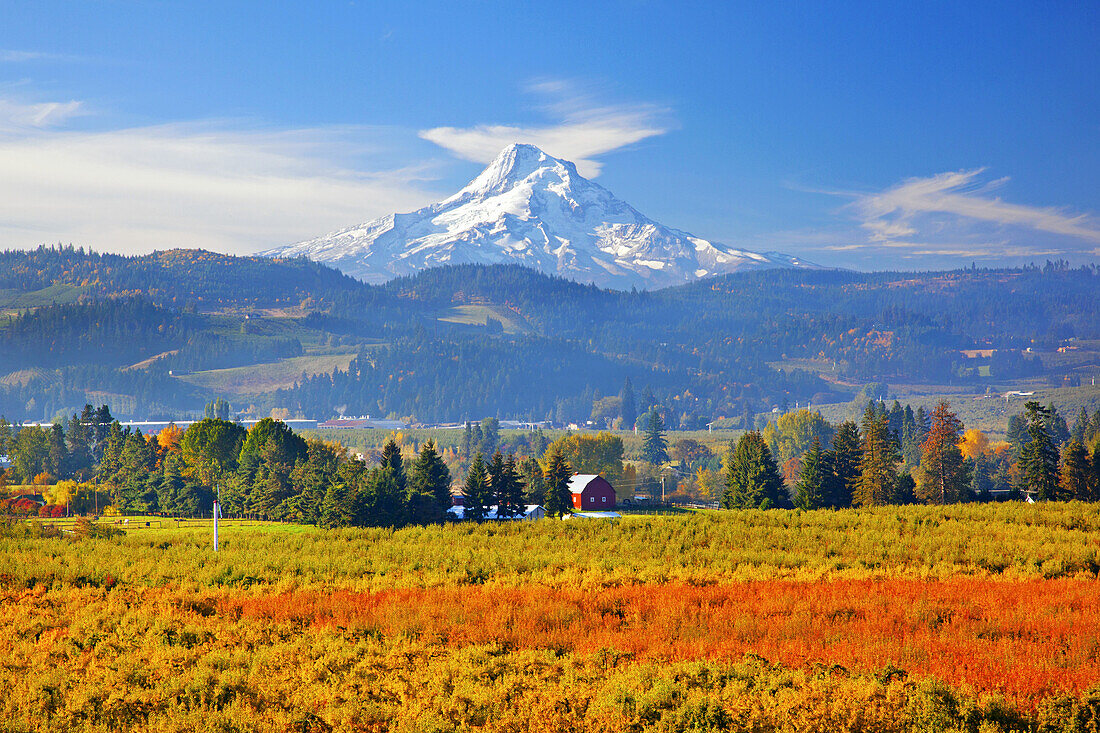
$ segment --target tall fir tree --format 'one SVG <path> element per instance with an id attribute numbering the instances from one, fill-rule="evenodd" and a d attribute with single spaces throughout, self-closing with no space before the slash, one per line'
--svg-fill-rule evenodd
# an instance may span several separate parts
<path id="1" fill-rule="evenodd" d="M 355 502 L 355 492 L 354 487 L 348 484 L 346 480 L 336 480 L 328 485 L 321 507 L 320 516 L 320 525 L 326 528 L 338 528 L 352 526 L 355 522 L 354 508 Z"/>
<path id="2" fill-rule="evenodd" d="M 914 416 L 915 430 L 915 438 L 918 445 L 923 442 L 930 427 L 930 421 L 927 413 L 923 406 L 918 406 Z"/>
<path id="3" fill-rule="evenodd" d="M 900 459 L 895 442 L 890 435 L 886 416 L 869 406 L 865 413 L 862 426 L 862 454 L 859 469 L 859 474 L 854 482 L 852 496 L 854 505 L 863 507 L 884 505 L 895 501 L 897 488 L 896 466 Z"/>
<path id="4" fill-rule="evenodd" d="M 644 460 L 655 465 L 659 465 L 668 462 L 669 458 L 667 450 L 668 444 L 665 436 L 664 425 L 659 412 L 656 408 L 652 408 L 647 415 L 645 432 L 641 449 L 641 453 Z"/>
<path id="5" fill-rule="evenodd" d="M 898 444 L 900 449 L 902 442 L 905 412 L 899 401 L 896 398 L 888 414 L 888 425 L 891 435 Z"/>
<path id="6" fill-rule="evenodd" d="M 486 470 L 488 474 L 489 478 L 491 497 L 491 504 L 497 505 L 499 512 L 499 506 L 500 498 L 506 490 L 505 464 L 504 455 L 499 451 L 495 451 L 486 465 Z"/>
<path id="7" fill-rule="evenodd" d="M 1025 414 L 1028 440 L 1020 454 L 1020 476 L 1024 491 L 1042 500 L 1055 500 L 1060 497 L 1058 454 L 1053 438 L 1048 431 L 1049 411 L 1037 402 L 1032 401 L 1025 404 Z"/>
<path id="8" fill-rule="evenodd" d="M 810 448 L 802 457 L 799 478 L 795 488 L 795 496 L 793 502 L 796 508 L 806 510 L 813 510 L 825 506 L 826 474 L 826 460 L 821 446 L 820 439 L 815 436 Z"/>
<path id="9" fill-rule="evenodd" d="M 992 483 L 992 479 L 990 473 L 988 460 L 984 454 L 980 453 L 975 456 L 970 467 L 970 491 L 972 495 L 980 501 L 986 501 L 991 497 Z"/>
<path id="10" fill-rule="evenodd" d="M 1025 446 L 1029 439 L 1027 430 L 1028 426 L 1026 418 L 1021 413 L 1010 416 L 1007 427 L 1006 436 L 1006 442 L 1010 445 L 1017 460 L 1022 454 Z"/>
<path id="11" fill-rule="evenodd" d="M 393 437 L 390 437 L 384 445 L 379 465 L 383 468 L 389 468 L 393 470 L 395 480 L 399 490 L 403 495 L 406 491 L 407 483 L 406 473 L 404 467 L 400 448 Z"/>
<path id="12" fill-rule="evenodd" d="M 497 495 L 498 517 L 511 517 L 522 516 L 525 510 L 524 501 L 524 486 L 522 477 L 519 473 L 514 455 L 509 455 L 504 462 L 501 478 L 502 483 Z"/>
<path id="13" fill-rule="evenodd" d="M 481 453 L 477 452 L 466 474 L 464 486 L 464 519 L 480 522 L 484 521 L 487 515 L 492 496 L 489 476 Z"/>
<path id="14" fill-rule="evenodd" d="M 1063 452 L 1059 489 L 1059 498 L 1065 500 L 1096 501 L 1095 473 L 1089 453 L 1080 442 L 1072 439 Z"/>
<path id="15" fill-rule="evenodd" d="M 400 527 L 406 525 L 406 511 L 405 496 L 398 484 L 397 477 L 392 468 L 379 466 L 367 474 L 366 480 L 361 482 L 356 499 L 356 522 L 361 526 L 388 527 Z"/>
<path id="16" fill-rule="evenodd" d="M 473 438 L 471 421 L 466 420 L 464 426 L 462 444 L 462 457 L 467 460 L 469 460 L 473 444 Z"/>
<path id="17" fill-rule="evenodd" d="M 1083 445 L 1086 443 L 1088 438 L 1087 433 L 1089 429 L 1091 420 L 1085 407 L 1082 406 L 1077 416 L 1070 434 L 1071 440 L 1075 440 Z"/>
<path id="18" fill-rule="evenodd" d="M 572 496 L 569 489 L 569 480 L 573 474 L 573 470 L 557 448 L 552 448 L 547 459 L 547 465 L 544 473 L 545 487 L 545 497 L 544 508 L 546 515 L 558 517 L 572 512 Z"/>
<path id="19" fill-rule="evenodd" d="M 726 487 L 723 499 L 723 506 L 728 509 L 743 508 L 756 508 L 767 509 L 784 507 L 788 502 L 778 467 L 760 432 L 754 430 L 742 435 L 735 448 L 731 445 L 726 457 Z"/>
<path id="20" fill-rule="evenodd" d="M 419 454 L 412 467 L 410 482 L 410 491 L 431 496 L 441 512 L 445 512 L 452 506 L 451 491 L 451 474 L 438 452 L 434 441 L 428 439 L 422 446 Z"/>
<path id="21" fill-rule="evenodd" d="M 1059 412 L 1051 401 L 1047 406 L 1044 418 L 1044 423 L 1054 445 L 1059 447 L 1070 439 L 1070 433 L 1066 419 Z"/>
<path id="22" fill-rule="evenodd" d="M 621 404 L 620 410 L 624 430 L 632 430 L 637 420 L 637 408 L 632 384 L 628 376 L 625 380 L 619 395 Z"/>
<path id="23" fill-rule="evenodd" d="M 922 456 L 918 470 L 913 473 L 916 484 L 916 492 L 919 498 L 927 503 L 942 504 L 954 503 L 965 499 L 968 480 L 964 459 L 958 444 L 963 424 L 945 401 L 940 401 L 932 411 L 930 430 L 921 446 Z"/>
<path id="24" fill-rule="evenodd" d="M 830 470 L 828 478 L 826 504 L 835 508 L 844 508 L 852 506 L 852 489 L 859 475 L 859 467 L 862 456 L 862 442 L 858 427 L 851 421 L 845 421 L 838 426 L 832 442 L 832 449 L 827 453 L 828 463 Z"/>
<path id="25" fill-rule="evenodd" d="M 528 503 L 541 505 L 545 503 L 545 479 L 542 468 L 534 457 L 527 457 L 521 462 L 519 467 L 525 490 L 525 498 Z"/>

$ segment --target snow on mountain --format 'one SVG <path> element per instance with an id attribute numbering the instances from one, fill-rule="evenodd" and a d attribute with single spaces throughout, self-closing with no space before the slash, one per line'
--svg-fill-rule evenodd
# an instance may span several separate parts
<path id="1" fill-rule="evenodd" d="M 579 175 L 573 163 L 552 157 L 533 145 L 511 144 L 479 176 L 452 197 L 408 214 L 394 214 L 314 239 L 260 253 L 272 257 L 303 256 L 330 265 L 364 281 L 374 284 L 434 266 L 470 263 L 489 264 L 516 263 L 579 281 L 617 289 L 641 288 L 654 289 L 713 275 L 750 269 L 814 266 L 782 253 L 758 253 L 727 247 L 660 224 L 643 215 L 602 187 Z"/>

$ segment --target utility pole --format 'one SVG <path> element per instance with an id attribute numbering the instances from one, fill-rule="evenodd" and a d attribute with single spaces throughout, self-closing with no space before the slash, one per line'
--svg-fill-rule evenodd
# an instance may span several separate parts
<path id="1" fill-rule="evenodd" d="M 215 485 L 216 497 L 213 506 L 214 547 L 214 552 L 218 552 L 218 519 L 220 512 L 219 504 L 220 502 L 220 485 Z"/>

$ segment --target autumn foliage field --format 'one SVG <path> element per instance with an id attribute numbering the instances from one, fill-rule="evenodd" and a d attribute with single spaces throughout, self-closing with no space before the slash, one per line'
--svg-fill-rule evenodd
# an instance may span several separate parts
<path id="1" fill-rule="evenodd" d="M 546 521 L 522 524 L 327 531 L 299 526 L 226 527 L 217 557 L 210 552 L 209 525 L 134 529 L 119 537 L 76 537 L 35 524 L 6 524 L 0 532 L 0 730 L 163 730 L 450 731 L 454 730 L 1097 731 L 1100 722 L 1100 513 L 1087 504 L 917 506 L 818 512 L 730 511 L 667 517 L 627 517 L 615 523 Z"/>

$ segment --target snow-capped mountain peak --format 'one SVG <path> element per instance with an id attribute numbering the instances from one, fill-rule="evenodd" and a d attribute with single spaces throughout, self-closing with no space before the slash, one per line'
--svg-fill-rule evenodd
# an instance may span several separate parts
<path id="1" fill-rule="evenodd" d="M 485 196 L 501 193 L 514 187 L 537 175 L 543 177 L 548 174 L 556 177 L 563 184 L 567 185 L 571 178 L 580 178 L 573 163 L 552 157 L 533 145 L 517 143 L 513 143 L 504 148 L 490 164 L 472 181 L 449 201 L 456 199 L 464 195 Z"/>
<path id="2" fill-rule="evenodd" d="M 326 263 L 368 282 L 380 282 L 432 266 L 468 263 L 517 263 L 580 281 L 614 288 L 654 288 L 681 283 L 714 274 L 769 267 L 807 266 L 798 259 L 776 253 L 761 254 L 729 248 L 656 223 L 578 173 L 574 163 L 551 156 L 533 145 L 515 143 L 506 147 L 474 180 L 450 198 L 408 214 L 394 214 L 314 239 L 262 253 L 269 256 L 304 256 Z"/>

